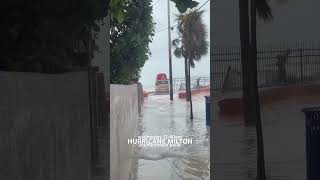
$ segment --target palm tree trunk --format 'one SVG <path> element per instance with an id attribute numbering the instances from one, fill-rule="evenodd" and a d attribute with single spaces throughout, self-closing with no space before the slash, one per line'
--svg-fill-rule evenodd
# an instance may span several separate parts
<path id="1" fill-rule="evenodd" d="M 249 61 L 250 55 L 250 32 L 249 25 L 250 27 L 249 20 L 249 5 L 248 0 L 239 0 L 239 13 L 240 31 L 241 51 L 241 55 L 242 75 L 243 107 L 244 122 L 248 125 L 254 123 L 254 122 L 255 121 L 250 118 L 250 90 L 249 86 L 250 80 L 250 70 L 249 66 L 250 60 Z"/>
<path id="2" fill-rule="evenodd" d="M 256 119 L 256 124 L 257 144 L 257 180 L 266 180 L 265 168 L 264 153 L 263 132 L 262 128 L 261 115 L 260 109 L 259 96 L 257 82 L 257 75 L 258 77 L 257 70 L 257 47 L 256 26 L 257 21 L 256 10 L 256 0 L 251 0 L 250 8 L 251 20 L 251 53 L 251 60 L 250 65 L 251 68 L 250 72 L 252 72 L 252 82 L 250 82 L 250 89 L 252 89 L 252 95 L 250 98 L 252 102 L 252 119 Z"/>
<path id="3" fill-rule="evenodd" d="M 188 82 L 188 61 L 186 56 L 185 59 L 185 87 L 186 97 L 186 101 L 189 101 L 189 91 L 188 86 L 189 88 L 188 84 L 189 80 Z"/>
<path id="4" fill-rule="evenodd" d="M 188 66 L 188 79 L 189 85 L 188 87 L 189 91 L 189 95 L 190 109 L 190 119 L 193 119 L 193 111 L 192 100 L 191 81 L 191 72 L 190 65 L 191 67 L 190 62 L 190 61 L 189 59 Z"/>

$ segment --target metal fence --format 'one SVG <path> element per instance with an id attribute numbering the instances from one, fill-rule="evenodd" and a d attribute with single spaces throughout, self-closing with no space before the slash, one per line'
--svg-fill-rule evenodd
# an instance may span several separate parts
<path id="1" fill-rule="evenodd" d="M 318 84 L 320 81 L 320 41 L 312 41 L 314 42 L 290 43 L 283 43 L 262 45 L 258 45 L 257 59 L 258 83 L 258 87 L 266 87 L 293 84 Z M 228 91 L 241 90 L 242 85 L 241 70 L 241 64 L 240 45 L 235 45 L 233 46 L 215 46 L 211 59 L 211 63 L 213 63 L 213 67 L 211 71 L 213 87 L 214 87 L 213 92 L 219 93 Z"/>
<path id="2" fill-rule="evenodd" d="M 192 76 L 191 79 L 191 88 L 195 88 L 208 87 L 210 86 L 210 77 L 202 76 Z M 185 90 L 185 78 L 183 77 L 178 77 L 173 79 L 173 90 L 176 91 Z"/>

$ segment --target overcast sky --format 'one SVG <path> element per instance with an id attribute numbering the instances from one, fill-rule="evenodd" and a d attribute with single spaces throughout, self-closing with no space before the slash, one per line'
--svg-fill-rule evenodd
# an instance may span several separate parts
<path id="1" fill-rule="evenodd" d="M 144 89 L 152 89 L 154 85 L 157 73 L 165 72 L 169 77 L 168 69 L 169 65 L 168 60 L 169 57 L 168 52 L 168 30 L 164 28 L 168 27 L 167 4 L 167 0 L 153 0 L 153 17 L 155 24 L 155 36 L 153 37 L 153 41 L 150 45 L 150 49 L 152 54 L 148 61 L 145 64 L 142 70 L 140 80 L 144 87 Z M 209 52 L 208 52 L 207 56 L 202 57 L 201 62 L 197 63 L 195 68 L 191 69 L 191 75 L 204 76 L 209 76 L 210 71 Z M 178 77 L 184 77 L 184 66 L 183 59 L 177 59 L 172 53 L 173 71 L 173 78 Z M 206 10 L 203 16 L 203 20 L 206 26 L 208 33 L 208 37 L 207 41 L 210 42 L 210 1 L 201 8 L 201 10 Z M 176 10 L 175 4 L 170 1 L 170 17 L 172 26 L 177 24 L 175 19 L 177 14 L 179 14 L 177 8 Z M 175 39 L 177 36 L 177 29 L 175 28 L 171 32 L 171 40 Z M 203 5 L 207 0 L 196 0 L 199 4 L 197 8 Z"/>

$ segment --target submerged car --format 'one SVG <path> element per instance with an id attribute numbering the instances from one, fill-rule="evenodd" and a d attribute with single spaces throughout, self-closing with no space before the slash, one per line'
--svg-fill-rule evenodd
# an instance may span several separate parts
<path id="1" fill-rule="evenodd" d="M 168 81 L 167 77 L 165 73 L 160 73 L 158 74 L 157 75 L 155 85 L 155 94 L 169 94 L 169 79 Z"/>

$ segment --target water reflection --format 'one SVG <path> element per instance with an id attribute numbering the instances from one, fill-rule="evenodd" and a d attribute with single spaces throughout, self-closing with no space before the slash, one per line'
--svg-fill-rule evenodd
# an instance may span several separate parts
<path id="1" fill-rule="evenodd" d="M 283 100 L 274 104 L 262 107 L 262 117 L 264 141 L 264 146 L 266 173 L 268 180 L 306 180 L 305 134 L 304 129 L 304 116 L 301 112 L 301 108 L 308 106 L 316 106 L 319 101 L 319 97 L 298 97 L 290 99 Z M 215 116 L 215 120 L 213 136 L 213 179 L 216 180 L 256 180 L 256 145 L 256 131 L 254 126 L 247 127 L 243 125 L 241 117 L 223 117 Z"/>
<path id="2" fill-rule="evenodd" d="M 243 175 L 242 173 L 243 180 L 248 180 L 255 179 L 256 173 L 255 169 L 256 165 L 256 137 L 255 128 L 253 127 L 245 127 L 243 131 L 243 135 L 240 141 L 241 143 L 241 147 L 240 155 L 242 158 L 242 163 Z"/>

